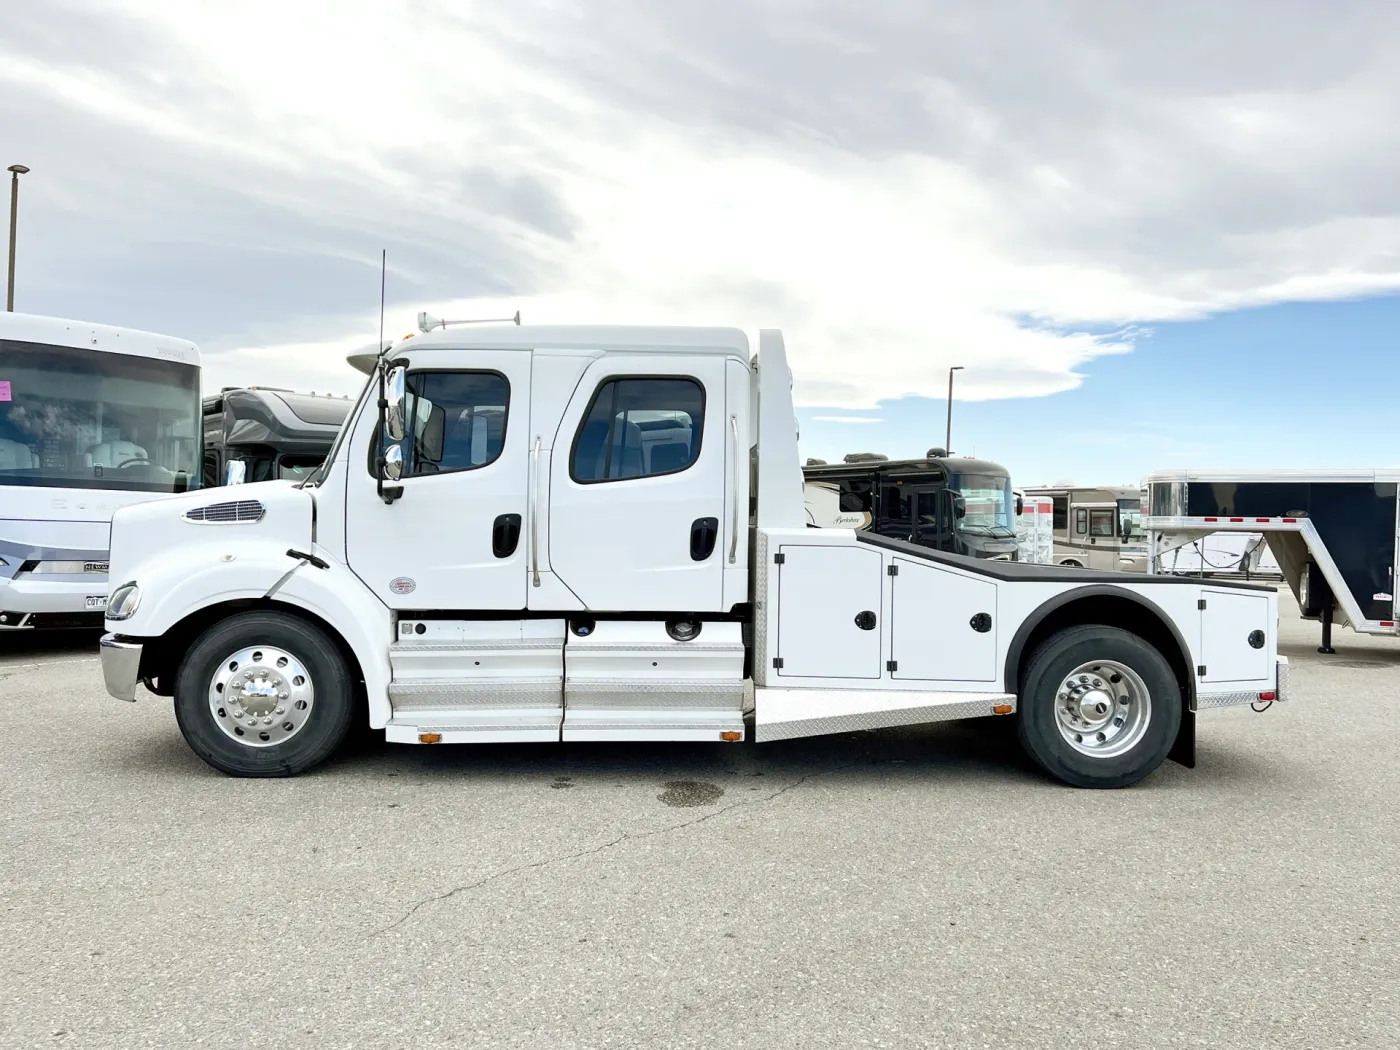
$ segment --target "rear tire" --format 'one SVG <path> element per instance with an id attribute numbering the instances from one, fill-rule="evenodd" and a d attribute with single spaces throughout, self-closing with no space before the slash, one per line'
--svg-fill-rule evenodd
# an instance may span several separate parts
<path id="1" fill-rule="evenodd" d="M 1042 643 L 1023 666 L 1017 731 L 1023 748 L 1041 767 L 1064 783 L 1079 787 L 1118 788 L 1138 783 L 1165 760 L 1179 732 L 1182 714 L 1181 688 L 1166 658 L 1154 647 L 1130 632 L 1096 624 L 1063 629 Z"/>
<path id="2" fill-rule="evenodd" d="M 347 735 L 354 707 L 353 680 L 334 640 L 316 626 L 295 616 L 279 612 L 250 611 L 234 615 L 210 627 L 196 640 L 181 663 L 175 682 L 174 704 L 178 725 L 190 748 L 208 764 L 229 775 L 244 777 L 276 777 L 297 775 L 321 763 L 333 753 Z"/>

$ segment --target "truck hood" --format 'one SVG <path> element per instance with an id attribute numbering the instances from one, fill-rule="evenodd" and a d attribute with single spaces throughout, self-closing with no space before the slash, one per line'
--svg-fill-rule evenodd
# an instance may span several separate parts
<path id="1" fill-rule="evenodd" d="M 113 588 L 138 577 L 140 565 L 178 548 L 209 547 L 211 557 L 220 557 L 253 547 L 311 550 L 315 499 L 311 491 L 300 489 L 294 481 L 277 480 L 236 486 L 205 489 L 122 508 L 112 515 L 109 579 Z"/>

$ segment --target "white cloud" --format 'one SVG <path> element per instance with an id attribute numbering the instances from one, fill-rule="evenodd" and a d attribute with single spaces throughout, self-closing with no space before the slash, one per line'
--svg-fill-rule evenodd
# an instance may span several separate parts
<path id="1" fill-rule="evenodd" d="M 1132 350 L 1136 324 L 1288 299 L 1337 297 L 1400 288 L 1400 194 L 1384 159 L 1395 154 L 1396 16 L 1378 4 L 1173 4 L 1171 17 L 1136 5 L 881 5 L 879 9 L 757 0 L 692 6 L 553 2 L 513 5 L 249 0 L 234 7 L 161 0 L 124 0 L 60 13 L 67 32 L 99 34 L 110 23 L 151 35 L 145 69 L 108 66 L 99 47 L 74 56 L 0 50 L 0 84 L 54 108 L 110 123 L 179 161 L 180 186 L 244 201 L 285 222 L 201 210 L 195 238 L 213 252 L 250 244 L 302 260 L 280 279 L 287 299 L 258 307 L 256 330 L 226 322 L 212 333 L 211 375 L 337 391 L 359 381 L 339 360 L 376 330 L 371 310 L 299 307 L 297 289 L 331 258 L 367 263 L 390 235 L 392 331 L 408 328 L 417 309 L 468 316 L 521 310 L 528 322 L 722 323 L 786 329 L 801 404 L 867 408 L 902 394 L 941 396 L 949 364 L 962 364 L 959 399 L 1024 396 L 1072 389 L 1092 358 Z M 168 245 L 168 295 L 179 296 L 184 244 Z M 109 211 L 137 187 L 110 183 Z M 330 246 L 311 225 L 345 233 Z"/>

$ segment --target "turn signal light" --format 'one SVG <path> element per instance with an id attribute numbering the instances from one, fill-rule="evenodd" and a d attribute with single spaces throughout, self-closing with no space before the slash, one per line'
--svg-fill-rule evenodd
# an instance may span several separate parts
<path id="1" fill-rule="evenodd" d="M 992 706 L 992 713 L 999 715 L 1005 715 L 1010 714 L 1014 711 L 1012 705 L 1008 704 L 1000 704 Z"/>
<path id="2" fill-rule="evenodd" d="M 723 741 L 734 742 L 742 740 L 742 733 L 737 731 L 724 731 L 719 735 Z"/>
<path id="3" fill-rule="evenodd" d="M 1258 694 L 1259 701 L 1274 701 L 1277 699 L 1277 695 L 1275 691 L 1263 691 Z"/>
<path id="4" fill-rule="evenodd" d="M 418 738 L 420 743 L 427 744 L 435 744 L 441 742 L 441 733 L 421 733 Z"/>

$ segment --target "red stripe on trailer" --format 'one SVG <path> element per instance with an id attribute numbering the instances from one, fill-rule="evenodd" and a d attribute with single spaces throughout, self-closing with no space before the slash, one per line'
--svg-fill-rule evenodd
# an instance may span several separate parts
<path id="1" fill-rule="evenodd" d="M 1283 523 L 1296 523 L 1298 519 L 1293 517 L 1285 517 L 1281 519 Z"/>
<path id="2" fill-rule="evenodd" d="M 1232 517 L 1228 520 L 1233 523 L 1242 523 L 1245 519 L 1242 517 Z"/>
<path id="3" fill-rule="evenodd" d="M 1260 517 L 1255 519 L 1256 522 L 1261 523 L 1266 523 L 1272 520 L 1266 517 Z"/>
<path id="4" fill-rule="evenodd" d="M 1214 522 L 1220 520 L 1216 517 L 1208 516 L 1203 519 L 1209 522 Z"/>

